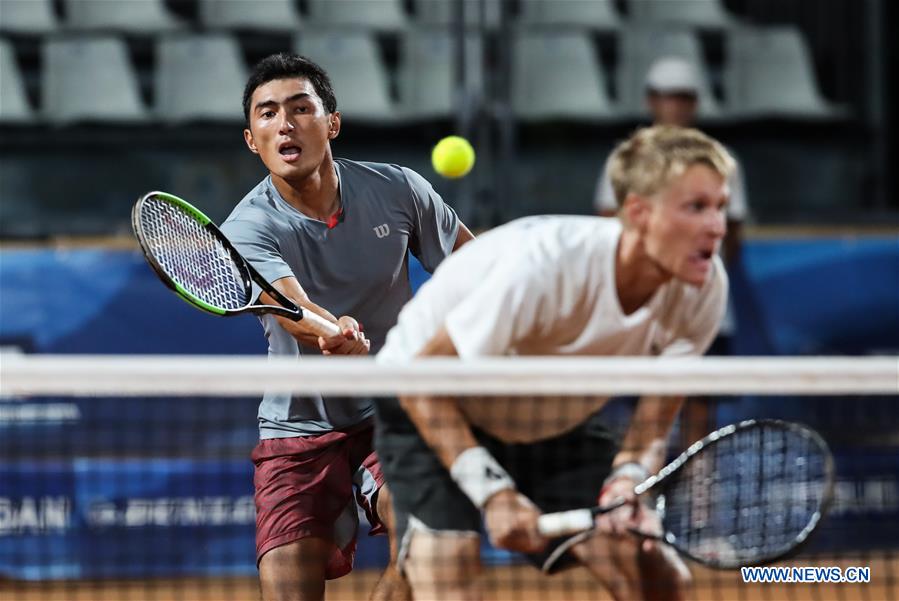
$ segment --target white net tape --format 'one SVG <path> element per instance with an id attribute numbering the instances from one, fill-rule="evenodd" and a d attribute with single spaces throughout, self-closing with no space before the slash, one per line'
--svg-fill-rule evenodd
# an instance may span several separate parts
<path id="1" fill-rule="evenodd" d="M 450 395 L 510 395 L 741 394 L 780 395 L 899 394 L 899 357 L 837 358 L 833 357 L 723 358 L 598 358 L 522 357 L 469 360 L 429 359 L 402 365 L 382 365 L 369 358 L 320 357 L 296 359 L 272 359 L 256 356 L 126 356 L 3 355 L 0 359 L 0 396 L 65 394 L 77 396 L 128 395 L 153 396 L 182 395 L 239 396 L 260 394 L 265 390 L 362 396 L 424 393 Z"/>

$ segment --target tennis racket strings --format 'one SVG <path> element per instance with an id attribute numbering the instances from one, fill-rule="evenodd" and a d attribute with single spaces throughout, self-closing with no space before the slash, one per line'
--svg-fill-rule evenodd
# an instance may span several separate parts
<path id="1" fill-rule="evenodd" d="M 821 518 L 832 486 L 832 459 L 824 441 L 815 433 L 803 428 L 787 428 L 780 424 L 759 424 L 724 437 L 690 459 L 667 485 L 664 494 L 657 500 L 668 540 L 691 555 L 724 567 L 738 567 L 755 563 L 762 559 L 782 556 L 806 539 Z"/>
<path id="2" fill-rule="evenodd" d="M 156 196 L 147 196 L 140 205 L 139 219 L 144 241 L 150 253 L 170 278 L 193 296 L 213 306 L 228 310 L 238 310 L 249 304 L 249 288 L 228 249 L 196 218 L 182 208 Z"/>

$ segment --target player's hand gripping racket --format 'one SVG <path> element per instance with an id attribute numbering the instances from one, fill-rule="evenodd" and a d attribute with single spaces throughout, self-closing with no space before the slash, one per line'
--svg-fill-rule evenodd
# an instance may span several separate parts
<path id="1" fill-rule="evenodd" d="M 635 487 L 635 495 L 651 494 L 656 497 L 655 507 L 661 519 L 664 534 L 658 537 L 692 559 L 711 567 L 725 569 L 767 563 L 789 555 L 805 541 L 822 519 L 832 495 L 834 471 L 832 455 L 819 434 L 802 425 L 776 420 L 750 420 L 721 428 L 695 443 L 658 473 Z M 553 538 L 594 528 L 594 516 L 622 507 L 624 500 L 606 506 L 542 515 L 537 527 L 542 535 Z"/>
<path id="2" fill-rule="evenodd" d="M 258 314 L 268 313 L 303 322 L 317 335 L 328 338 L 341 334 L 339 326 L 310 311 L 304 311 L 276 289 L 255 270 L 237 251 L 221 231 L 207 216 L 187 202 L 175 196 L 162 192 L 149 192 L 137 200 L 132 211 L 132 226 L 147 261 L 164 283 L 182 298 L 197 308 L 220 316 L 230 316 L 248 312 Z M 282 306 L 254 304 L 252 281 L 257 284 Z"/>

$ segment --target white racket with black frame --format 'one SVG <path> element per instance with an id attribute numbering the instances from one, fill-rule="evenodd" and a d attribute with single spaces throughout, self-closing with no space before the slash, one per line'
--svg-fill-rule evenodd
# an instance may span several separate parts
<path id="1" fill-rule="evenodd" d="M 833 458 L 827 445 L 819 434 L 805 426 L 784 420 L 747 420 L 719 429 L 694 444 L 660 471 L 635 487 L 635 495 L 653 495 L 664 533 L 659 536 L 641 535 L 665 541 L 685 556 L 713 568 L 730 569 L 772 562 L 795 553 L 820 523 L 832 497 L 834 474 Z M 537 526 L 543 536 L 556 537 L 585 531 L 595 527 L 595 516 L 612 511 L 625 503 L 621 500 L 606 506 L 542 515 Z"/>
<path id="2" fill-rule="evenodd" d="M 186 201 L 168 193 L 155 191 L 145 194 L 135 204 L 132 211 L 132 226 L 146 259 L 164 284 L 193 306 L 215 315 L 230 316 L 246 313 L 271 314 L 306 323 L 315 334 L 324 337 L 332 337 L 341 334 L 339 326 L 310 311 L 305 311 L 281 293 L 246 261 L 214 223 L 203 213 Z M 280 306 L 254 303 L 253 282 L 270 295 Z"/>

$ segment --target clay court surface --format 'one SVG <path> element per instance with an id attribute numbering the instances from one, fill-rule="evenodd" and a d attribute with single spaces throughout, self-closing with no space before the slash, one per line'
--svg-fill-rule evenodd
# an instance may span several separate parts
<path id="1" fill-rule="evenodd" d="M 75 581 L 48 583 L 0 582 L 0 601 L 256 601 L 260 599 L 256 580 L 252 578 L 225 578 L 211 579 L 189 578 L 145 581 Z M 820 560 L 804 562 L 795 560 L 789 565 L 804 565 L 871 566 L 871 583 L 864 584 L 743 584 L 738 572 L 716 572 L 692 566 L 696 586 L 693 597 L 698 601 L 738 600 L 743 601 L 761 600 L 768 601 L 790 600 L 839 601 L 869 600 L 885 601 L 899 598 L 899 558 L 872 557 L 849 560 Z M 576 570 L 546 579 L 529 566 L 506 566 L 486 569 L 484 576 L 486 594 L 485 599 L 491 601 L 554 601 L 611 600 L 609 596 L 597 588 L 584 570 Z M 365 601 L 378 575 L 376 571 L 361 571 L 328 584 L 327 601 Z"/>

